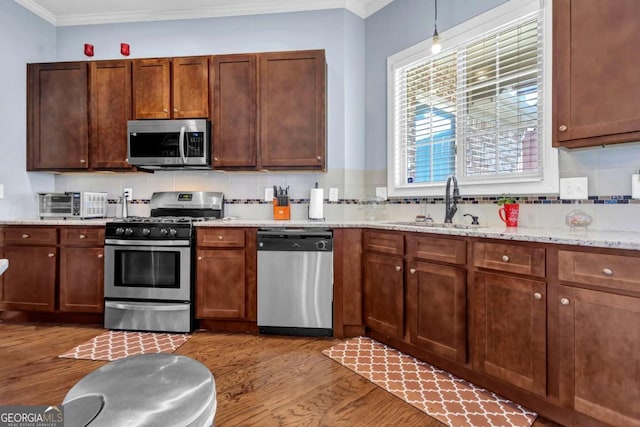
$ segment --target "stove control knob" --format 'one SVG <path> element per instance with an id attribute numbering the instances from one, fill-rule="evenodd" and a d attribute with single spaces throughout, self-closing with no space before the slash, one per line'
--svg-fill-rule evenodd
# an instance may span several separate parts
<path id="1" fill-rule="evenodd" d="M 168 230 L 164 228 L 162 228 L 161 230 L 160 228 L 160 233 L 162 236 L 166 236 L 168 232 Z"/>
<path id="2" fill-rule="evenodd" d="M 124 234 L 125 229 L 121 227 L 117 227 L 115 230 L 115 234 L 117 235 L 121 235 Z"/>
<path id="3" fill-rule="evenodd" d="M 149 236 L 151 234 L 151 230 L 148 228 L 143 228 L 141 231 L 142 235 L 145 236 Z"/>
<path id="4" fill-rule="evenodd" d="M 124 234 L 127 236 L 131 236 L 133 233 L 134 232 L 132 228 L 127 228 L 124 230 Z"/>
<path id="5" fill-rule="evenodd" d="M 177 230 L 172 228 L 170 229 L 169 230 L 169 234 L 171 237 L 175 237 L 177 234 Z"/>

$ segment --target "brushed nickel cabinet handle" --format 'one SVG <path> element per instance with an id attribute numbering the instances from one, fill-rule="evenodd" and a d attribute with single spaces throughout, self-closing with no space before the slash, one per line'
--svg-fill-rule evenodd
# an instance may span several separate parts
<path id="1" fill-rule="evenodd" d="M 215 162 L 219 161 L 218 157 L 214 157 L 214 161 L 217 161 Z"/>
<path id="2" fill-rule="evenodd" d="M 164 108 L 163 111 L 164 113 L 168 113 L 168 109 L 166 108 Z"/>
<path id="3" fill-rule="evenodd" d="M 322 158 L 321 156 L 317 156 L 316 158 L 319 162 L 320 160 L 321 162 Z"/>
<path id="4" fill-rule="evenodd" d="M 603 268 L 602 273 L 603 275 L 608 276 L 613 276 L 614 273 L 612 269 L 608 268 Z"/>
<path id="5" fill-rule="evenodd" d="M 504 262 L 508 262 L 510 261 L 510 257 L 507 255 L 503 255 L 502 257 L 502 261 Z"/>
<path id="6" fill-rule="evenodd" d="M 560 303 L 565 306 L 569 305 L 570 301 L 568 298 L 563 297 L 563 298 L 560 299 Z"/>
<path id="7" fill-rule="evenodd" d="M 400 266 L 395 266 L 396 271 L 398 271 L 398 272 L 402 270 L 402 267 Z"/>
<path id="8" fill-rule="evenodd" d="M 82 234 L 80 234 L 79 237 L 79 239 L 86 239 L 87 237 L 86 235 Z"/>
<path id="9" fill-rule="evenodd" d="M 101 253 L 97 255 L 98 260 L 99 259 L 102 259 L 104 255 Z"/>
<path id="10" fill-rule="evenodd" d="M 174 108 L 174 112 L 176 112 L 177 114 L 178 110 L 177 108 L 176 108 Z"/>
<path id="11" fill-rule="evenodd" d="M 24 239 L 26 239 L 30 237 L 30 235 L 25 233 L 24 235 L 23 233 L 21 237 Z"/>
<path id="12" fill-rule="evenodd" d="M 566 125 L 560 125 L 559 127 L 559 131 L 562 132 L 568 131 L 566 130 L 568 129 Z"/>
<path id="13" fill-rule="evenodd" d="M 416 269 L 415 268 L 411 268 L 410 271 L 411 274 L 415 274 L 416 273 Z"/>
<path id="14" fill-rule="evenodd" d="M 203 257 L 202 256 L 198 256 L 197 258 L 199 261 L 203 259 Z"/>
<path id="15" fill-rule="evenodd" d="M 86 160 L 84 159 L 80 159 L 80 163 L 82 164 L 86 163 Z"/>
<path id="16" fill-rule="evenodd" d="M 223 240 L 223 236 L 222 235 L 218 235 L 218 239 L 221 240 Z"/>
<path id="17" fill-rule="evenodd" d="M 54 257 L 54 254 L 52 253 L 48 253 L 47 257 L 48 256 L 50 258 Z"/>
<path id="18" fill-rule="evenodd" d="M 535 300 L 541 300 L 542 298 L 542 294 L 538 292 L 535 292 L 533 295 Z"/>

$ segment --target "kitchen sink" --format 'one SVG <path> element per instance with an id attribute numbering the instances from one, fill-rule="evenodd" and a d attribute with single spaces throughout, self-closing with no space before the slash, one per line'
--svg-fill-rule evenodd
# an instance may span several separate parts
<path id="1" fill-rule="evenodd" d="M 389 224 L 393 225 L 414 226 L 428 228 L 444 228 L 467 229 L 476 229 L 485 227 L 489 227 L 486 225 L 473 224 L 451 223 L 432 222 L 416 221 L 398 221 L 389 223 Z"/>

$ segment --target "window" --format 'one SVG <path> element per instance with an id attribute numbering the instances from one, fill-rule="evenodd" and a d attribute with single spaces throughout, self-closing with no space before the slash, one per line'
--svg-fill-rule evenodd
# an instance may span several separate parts
<path id="1" fill-rule="evenodd" d="M 540 8 L 538 1 L 513 0 L 441 35 L 445 49 L 435 56 L 430 53 L 430 39 L 389 58 L 389 146 L 388 185 L 391 196 L 414 196 L 441 195 L 444 183 L 449 175 L 456 175 L 466 194 L 536 193 L 541 194 L 557 192 L 558 171 L 556 150 L 551 149 L 549 127 L 550 115 L 544 101 L 549 95 L 547 84 L 549 71 L 544 55 L 549 38 L 544 30 L 545 10 Z"/>

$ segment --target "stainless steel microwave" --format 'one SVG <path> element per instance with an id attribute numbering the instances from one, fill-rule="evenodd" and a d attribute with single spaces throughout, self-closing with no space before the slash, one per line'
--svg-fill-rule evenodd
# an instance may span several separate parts
<path id="1" fill-rule="evenodd" d="M 164 168 L 181 169 L 211 169 L 211 126 L 209 121 L 205 119 L 185 119 L 183 120 L 138 120 L 128 121 L 128 160 L 129 164 L 145 169 L 157 169 Z"/>
<path id="2" fill-rule="evenodd" d="M 38 214 L 41 219 L 46 218 L 102 218 L 107 216 L 107 207 L 108 201 L 106 192 L 65 192 L 61 193 L 38 193 Z"/>

